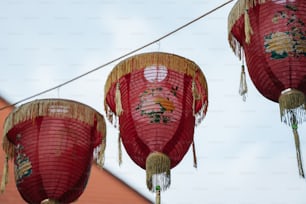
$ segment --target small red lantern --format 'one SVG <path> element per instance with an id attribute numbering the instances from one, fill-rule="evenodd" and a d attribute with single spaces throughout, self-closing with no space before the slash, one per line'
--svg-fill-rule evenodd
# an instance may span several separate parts
<path id="1" fill-rule="evenodd" d="M 159 190 L 164 190 L 168 188 L 170 184 L 170 169 L 176 166 L 183 158 L 193 141 L 195 118 L 196 116 L 198 123 L 203 119 L 207 109 L 208 101 L 208 95 L 206 80 L 200 68 L 192 61 L 176 55 L 165 53 L 156 52 L 136 55 L 120 62 L 112 71 L 108 77 L 105 87 L 105 108 L 108 119 L 113 120 L 113 113 L 119 117 L 120 133 L 119 137 L 122 141 L 128 154 L 137 165 L 146 170 L 147 176 L 147 185 L 148 189 L 159 194 Z"/>
<path id="2" fill-rule="evenodd" d="M 106 129 L 103 116 L 88 106 L 74 101 L 59 99 L 44 99 L 27 103 L 15 109 L 6 119 L 4 128 L 3 147 L 8 159 L 14 158 L 15 179 L 18 190 L 22 197 L 26 202 L 35 204 L 44 203 L 70 203 L 74 201 L 81 195 L 84 190 L 88 180 L 92 163 L 94 148 L 99 149 L 99 163 L 102 164 L 105 145 L 105 139 Z M 2 180 L 3 184 L 8 181 Z"/>
<path id="3" fill-rule="evenodd" d="M 239 57 L 243 57 L 241 53 L 242 49 L 244 50 L 248 69 L 251 78 L 256 87 L 262 95 L 271 100 L 279 103 L 280 107 L 281 120 L 291 126 L 293 130 L 295 139 L 299 172 L 302 177 L 304 176 L 300 151 L 299 139 L 297 131 L 297 126 L 305 120 L 306 67 L 306 0 L 292 0 L 288 1 L 282 0 L 238 0 L 229 15 L 228 23 L 229 31 L 229 39 L 231 46 Z M 241 95 L 246 93 L 244 69 L 242 72 Z"/>

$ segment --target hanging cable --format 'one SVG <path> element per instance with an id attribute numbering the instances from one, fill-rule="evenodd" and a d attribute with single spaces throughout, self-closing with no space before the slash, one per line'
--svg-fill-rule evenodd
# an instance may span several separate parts
<path id="1" fill-rule="evenodd" d="M 80 75 L 69 80 L 58 85 L 40 92 L 33 95 L 20 100 L 12 104 L 1 107 L 0 110 L 1 111 L 7 108 L 12 107 L 18 104 L 28 100 L 44 94 L 59 88 L 79 79 L 111 64 L 139 51 L 156 43 L 172 35 L 177 32 L 201 19 L 214 12 L 230 3 L 234 1 L 235 0 L 230 0 L 226 2 L 213 9 L 194 19 L 181 26 L 170 32 L 164 35 L 153 41 L 146 44 L 127 53 L 104 64 L 93 69 Z"/>

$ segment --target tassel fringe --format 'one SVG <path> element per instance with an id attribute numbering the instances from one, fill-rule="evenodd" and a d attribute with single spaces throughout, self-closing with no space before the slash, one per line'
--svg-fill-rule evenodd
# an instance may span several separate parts
<path id="1" fill-rule="evenodd" d="M 5 157 L 3 172 L 1 184 L 1 192 L 2 194 L 5 190 L 5 188 L 8 182 L 8 162 L 9 158 L 7 154 Z"/>
<path id="2" fill-rule="evenodd" d="M 248 10 L 252 9 L 253 7 L 257 5 L 263 4 L 268 0 L 238 0 L 230 12 L 228 18 L 228 40 L 232 49 L 236 55 L 240 58 L 240 54 L 241 54 L 239 51 L 241 47 L 242 42 L 238 42 L 236 38 L 231 34 L 232 29 L 243 14 L 245 19 L 244 19 L 246 39 L 245 38 L 246 43 L 249 43 L 251 39 L 250 37 L 253 33 L 253 31 L 251 27 L 251 23 L 249 17 Z"/>
<path id="3" fill-rule="evenodd" d="M 302 162 L 302 159 L 300 147 L 300 142 L 298 133 L 297 128 L 298 130 L 298 124 L 302 123 L 305 119 L 306 114 L 305 106 L 306 108 L 305 94 L 302 92 L 298 90 L 289 88 L 289 89 L 284 90 L 281 94 L 279 98 L 280 113 L 281 117 L 281 121 L 292 127 L 293 132 L 295 141 L 296 153 L 299 172 L 299 175 L 304 178 L 305 178 Z"/>
<path id="4" fill-rule="evenodd" d="M 115 97 L 116 111 L 116 115 L 119 116 L 121 115 L 123 111 L 122 107 L 121 98 L 120 88 L 120 84 L 121 83 L 117 82 L 116 87 Z"/>
<path id="5" fill-rule="evenodd" d="M 248 13 L 248 7 L 245 11 L 244 16 L 244 22 L 245 28 L 244 26 L 245 32 L 245 41 L 248 45 L 250 43 L 251 39 L 251 35 L 253 35 L 253 29 L 252 29 Z"/>
<path id="6" fill-rule="evenodd" d="M 119 79 L 125 75 L 151 65 L 163 65 L 172 70 L 186 75 L 197 79 L 203 88 L 207 90 L 207 83 L 204 75 L 201 70 L 199 66 L 192 61 L 183 57 L 176 55 L 167 53 L 159 52 L 152 52 L 150 53 L 145 53 L 133 56 L 126 59 L 119 63 L 115 67 L 109 75 L 105 84 L 104 91 L 104 96 L 106 97 L 113 83 L 117 83 Z"/>
<path id="7" fill-rule="evenodd" d="M 194 116 L 196 115 L 195 110 L 196 100 L 198 100 L 199 96 L 198 97 L 198 93 L 195 82 L 193 79 L 192 84 L 192 89 L 193 101 L 192 106 L 193 112 L 193 116 Z"/>
<path id="8" fill-rule="evenodd" d="M 194 168 L 197 168 L 197 159 L 195 146 L 195 142 L 193 141 L 192 145 L 193 155 L 193 159 L 194 165 L 193 163 Z"/>
<path id="9" fill-rule="evenodd" d="M 303 167 L 302 160 L 301 152 L 300 147 L 300 142 L 298 133 L 297 129 L 297 125 L 294 125 L 292 129 L 293 129 L 294 136 L 296 149 L 297 163 L 298 163 L 299 175 L 304 178 L 305 178 Z"/>
<path id="10" fill-rule="evenodd" d="M 12 143 L 8 139 L 6 135 L 14 126 L 18 124 L 28 120 L 32 120 L 40 116 L 51 116 L 65 118 L 72 118 L 83 122 L 88 124 L 92 126 L 97 122 L 96 130 L 102 134 L 104 138 L 106 134 L 106 125 L 103 116 L 96 111 L 90 107 L 84 104 L 77 102 L 68 100 L 60 99 L 41 99 L 24 104 L 17 108 L 12 111 L 6 119 L 4 124 L 3 137 L 3 148 L 9 158 L 14 158 L 14 147 Z"/>
<path id="11" fill-rule="evenodd" d="M 305 97 L 304 93 L 298 90 L 294 89 L 287 89 L 282 92 L 280 98 L 279 96 L 279 101 L 280 111 L 281 121 L 285 123 L 290 126 L 294 125 L 293 124 L 293 117 L 297 124 L 301 124 L 306 118 L 306 112 L 305 107 L 306 109 L 305 101 Z"/>
<path id="12" fill-rule="evenodd" d="M 128 58 L 117 64 L 108 77 L 104 87 L 104 105 L 106 113 L 107 118 L 111 121 L 113 120 L 113 114 L 118 115 L 119 112 L 121 115 L 120 106 L 118 111 L 117 107 L 110 107 L 108 106 L 106 98 L 110 95 L 109 92 L 114 85 L 117 86 L 120 78 L 134 71 L 140 70 L 147 66 L 156 65 L 163 65 L 167 67 L 167 69 L 175 71 L 179 73 L 184 74 L 191 77 L 196 80 L 197 84 L 202 87 L 200 89 L 206 91 L 206 93 L 201 92 L 197 95 L 201 96 L 207 94 L 207 83 L 204 75 L 199 66 L 192 61 L 180 56 L 172 54 L 160 52 L 152 52 L 150 53 L 145 53 L 133 56 Z M 121 97 L 119 95 L 118 89 L 116 86 L 115 91 L 115 102 L 116 106 L 119 101 L 119 97 L 121 101 Z"/>
<path id="13" fill-rule="evenodd" d="M 119 167 L 122 163 L 122 145 L 121 136 L 119 132 L 118 139 L 118 157 Z"/>
<path id="14" fill-rule="evenodd" d="M 247 86 L 246 79 L 245 68 L 243 64 L 242 66 L 240 80 L 239 93 L 242 97 L 244 102 L 245 100 L 246 102 L 246 97 L 248 89 Z"/>
<path id="15" fill-rule="evenodd" d="M 146 179 L 147 187 L 150 191 L 154 192 L 156 191 L 156 187 L 159 186 L 162 191 L 166 190 L 170 185 L 171 181 L 170 176 L 170 168 L 171 162 L 170 158 L 166 155 L 162 153 L 158 152 L 154 152 L 149 155 L 146 160 Z"/>
<path id="16" fill-rule="evenodd" d="M 96 147 L 99 149 L 97 149 L 98 153 L 97 159 L 96 162 L 97 160 L 97 165 L 102 168 L 103 168 L 105 160 L 105 155 L 106 141 L 106 137 L 104 136 L 103 138 L 102 136 L 102 140 L 100 146 Z"/>

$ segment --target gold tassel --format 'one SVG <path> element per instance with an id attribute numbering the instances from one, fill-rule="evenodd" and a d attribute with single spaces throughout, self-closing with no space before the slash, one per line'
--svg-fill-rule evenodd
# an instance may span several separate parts
<path id="1" fill-rule="evenodd" d="M 147 188 L 152 192 L 156 191 L 156 186 L 160 186 L 160 190 L 165 190 L 169 187 L 171 182 L 170 175 L 171 160 L 168 156 L 162 153 L 158 152 L 154 152 L 150 154 L 149 155 L 146 160 L 146 178 Z"/>
<path id="2" fill-rule="evenodd" d="M 160 204 L 161 203 L 161 199 L 160 186 L 156 186 L 156 204 Z"/>
<path id="3" fill-rule="evenodd" d="M 197 168 L 197 159 L 196 155 L 195 144 L 194 139 L 192 145 L 193 153 L 193 157 L 194 165 L 193 163 L 194 168 Z"/>
<path id="4" fill-rule="evenodd" d="M 192 106 L 193 112 L 193 116 L 195 116 L 195 83 L 193 79 L 192 83 L 192 87 L 193 101 Z"/>
<path id="5" fill-rule="evenodd" d="M 251 40 L 251 36 L 253 33 L 253 32 L 250 21 L 248 13 L 248 9 L 246 9 L 244 13 L 244 17 L 245 31 L 245 41 L 248 45 L 249 44 Z"/>
<path id="6" fill-rule="evenodd" d="M 291 122 L 293 122 L 293 116 L 296 124 L 299 124 L 306 120 L 306 109 L 305 98 L 306 100 L 305 94 L 301 91 L 294 89 L 289 88 L 289 89 L 284 90 L 281 94 L 279 98 L 279 102 L 280 110 L 281 121 L 289 125 L 290 126 L 295 125 Z"/>
<path id="7" fill-rule="evenodd" d="M 296 123 L 292 125 L 292 128 L 294 135 L 296 150 L 297 161 L 298 163 L 299 175 L 304 178 L 305 178 L 303 168 L 301 156 L 300 143 L 298 132 L 297 130 L 298 126 Z"/>
<path id="8" fill-rule="evenodd" d="M 123 111 L 122 106 L 121 99 L 120 86 L 119 82 L 117 82 L 116 87 L 115 97 L 116 111 L 116 115 L 119 116 L 121 115 Z"/>
<path id="9" fill-rule="evenodd" d="M 299 173 L 301 177 L 305 178 L 303 169 L 302 162 L 299 137 L 297 129 L 298 129 L 298 124 L 302 123 L 305 119 L 305 94 L 301 91 L 294 89 L 289 88 L 283 91 L 282 92 L 279 98 L 280 113 L 281 117 L 281 121 L 292 127 L 293 132 L 295 141 L 296 151 Z"/>
<path id="10" fill-rule="evenodd" d="M 121 148 L 122 145 L 121 136 L 119 132 L 118 139 L 118 155 L 119 167 L 122 163 L 122 146 Z"/>
<path id="11" fill-rule="evenodd" d="M 242 97 L 244 102 L 245 100 L 246 102 L 246 95 L 248 90 L 246 80 L 245 69 L 244 65 L 242 65 L 241 70 L 240 84 L 239 89 L 239 93 Z"/>
<path id="12" fill-rule="evenodd" d="M 8 161 L 9 159 L 7 154 L 5 157 L 3 172 L 1 184 L 1 192 L 2 194 L 5 190 L 5 188 L 8 182 L 8 167 L 9 169 L 8 165 Z"/>
<path id="13" fill-rule="evenodd" d="M 196 114 L 195 112 L 196 110 L 195 111 L 196 106 L 195 108 L 196 104 L 196 100 L 199 100 L 199 96 L 195 81 L 194 78 L 192 82 L 192 87 L 193 101 L 192 107 L 193 109 L 193 116 L 197 115 Z"/>
<path id="14" fill-rule="evenodd" d="M 11 128 L 18 124 L 27 120 L 31 120 L 35 123 L 35 118 L 42 116 L 54 116 L 64 118 L 70 118 L 75 119 L 88 124 L 92 126 L 97 121 L 97 130 L 105 130 L 105 122 L 103 116 L 97 112 L 97 111 L 86 105 L 75 101 L 60 99 L 42 99 L 40 100 L 36 100 L 22 105 L 9 114 L 5 121 L 3 135 L 6 135 Z M 4 150 L 13 153 L 10 145 L 4 144 L 6 146 Z M 9 153 L 9 157 L 11 158 L 14 156 Z"/>
<path id="15" fill-rule="evenodd" d="M 101 144 L 100 145 L 100 149 L 98 153 L 97 162 L 98 165 L 102 168 L 103 168 L 105 159 L 105 153 L 104 155 L 106 144 L 106 137 L 105 134 L 102 138 Z"/>

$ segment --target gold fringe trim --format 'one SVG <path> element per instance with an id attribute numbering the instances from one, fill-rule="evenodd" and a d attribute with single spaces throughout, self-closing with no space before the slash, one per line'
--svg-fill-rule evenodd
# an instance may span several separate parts
<path id="1" fill-rule="evenodd" d="M 6 135 L 14 126 L 18 124 L 28 120 L 32 120 L 40 116 L 47 116 L 63 118 L 72 118 L 88 124 L 92 126 L 96 123 L 96 130 L 101 133 L 105 138 L 106 134 L 106 125 L 104 119 L 102 115 L 92 108 L 84 104 L 77 102 L 69 100 L 59 99 L 40 99 L 42 100 L 37 100 L 24 104 L 19 107 L 14 109 L 14 111 L 10 113 L 6 119 L 4 124 L 3 139 L 3 148 L 6 153 L 10 159 L 14 157 L 14 147 L 12 143 L 8 139 Z"/>
<path id="2" fill-rule="evenodd" d="M 121 99 L 120 87 L 120 83 L 118 81 L 116 85 L 115 97 L 116 111 L 116 115 L 119 116 L 121 115 L 123 111 Z"/>
<path id="3" fill-rule="evenodd" d="M 244 21 L 245 27 L 244 25 L 245 35 L 245 41 L 248 45 L 251 41 L 251 35 L 253 35 L 253 29 L 252 29 L 248 13 L 248 7 L 245 11 L 244 16 Z"/>
<path id="4" fill-rule="evenodd" d="M 205 118 L 208 105 L 208 101 L 205 101 L 207 102 L 202 101 L 202 106 L 200 110 L 200 111 L 197 112 L 195 116 L 195 126 L 198 126 L 204 119 Z"/>
<path id="5" fill-rule="evenodd" d="M 246 102 L 246 97 L 248 89 L 247 87 L 246 78 L 245 69 L 244 65 L 242 65 L 241 69 L 240 84 L 239 89 L 239 93 L 242 97 L 244 102 L 245 100 Z"/>
<path id="6" fill-rule="evenodd" d="M 113 84 L 118 82 L 120 78 L 127 74 L 131 73 L 131 72 L 143 69 L 148 66 L 153 65 L 163 65 L 172 70 L 176 71 L 180 73 L 186 74 L 197 80 L 203 88 L 203 90 L 207 90 L 207 83 L 204 75 L 199 66 L 192 61 L 180 56 L 172 54 L 160 52 L 152 52 L 150 53 L 145 53 L 133 56 L 126 59 L 117 64 L 114 68 L 109 75 L 105 84 L 104 91 L 104 104 L 106 115 L 110 115 L 109 110 L 110 110 L 106 102 L 106 98 L 108 93 L 110 89 Z"/>
<path id="7" fill-rule="evenodd" d="M 193 141 L 192 145 L 193 155 L 193 159 L 194 165 L 193 163 L 194 168 L 197 168 L 197 159 L 195 146 L 195 142 Z"/>
<path id="8" fill-rule="evenodd" d="M 2 194 L 5 190 L 5 188 L 8 182 L 8 170 L 9 166 L 8 165 L 8 161 L 9 159 L 7 155 L 6 154 L 5 158 L 3 170 L 3 172 L 1 184 L 1 188 L 0 189 Z"/>
<path id="9" fill-rule="evenodd" d="M 122 163 L 122 145 L 121 136 L 119 132 L 118 139 L 118 157 L 119 167 Z"/>
<path id="10" fill-rule="evenodd" d="M 51 199 L 44 199 L 43 202 L 42 200 L 40 204 L 59 204 L 59 202 L 55 200 Z"/>
<path id="11" fill-rule="evenodd" d="M 243 15 L 247 14 L 247 16 L 245 16 L 245 26 L 246 36 L 252 33 L 251 24 L 249 21 L 247 10 L 250 9 L 259 4 L 263 4 L 272 0 L 238 0 L 231 10 L 228 17 L 228 40 L 232 49 L 236 55 L 240 58 L 240 54 L 238 50 L 239 50 L 241 46 L 240 44 L 231 33 L 231 31 L 237 20 Z M 250 43 L 250 38 L 248 41 L 246 38 L 246 42 L 249 41 Z"/>
<path id="12" fill-rule="evenodd" d="M 298 90 L 289 88 L 289 89 L 284 90 L 281 94 L 279 98 L 279 103 L 280 111 L 281 121 L 291 126 L 296 122 L 296 124 L 299 124 L 305 121 L 306 112 L 305 107 L 306 107 L 305 102 L 305 94 L 302 92 Z"/>
<path id="13" fill-rule="evenodd" d="M 146 178 L 147 188 L 152 192 L 156 191 L 156 187 L 159 186 L 160 190 L 165 190 L 169 187 L 171 182 L 170 175 L 171 160 L 168 156 L 162 153 L 158 152 L 153 152 L 147 157 L 146 162 Z"/>
<path id="14" fill-rule="evenodd" d="M 297 125 L 292 127 L 293 130 L 295 142 L 296 150 L 297 161 L 298 163 L 299 175 L 304 178 L 305 178 L 303 167 L 302 160 L 301 152 L 300 147 L 300 142 L 298 133 L 297 129 Z"/>
<path id="15" fill-rule="evenodd" d="M 198 93 L 195 82 L 193 79 L 192 84 L 192 89 L 193 101 L 192 106 L 193 112 L 193 116 L 195 116 L 196 115 L 195 110 L 196 100 L 197 100 L 199 96 L 198 97 Z"/>
<path id="16" fill-rule="evenodd" d="M 98 154 L 97 159 L 96 161 L 98 166 L 102 168 L 104 165 L 105 160 L 105 156 L 106 140 L 106 133 L 102 138 L 102 140 L 100 146 L 96 147 L 100 149 L 98 149 Z"/>

